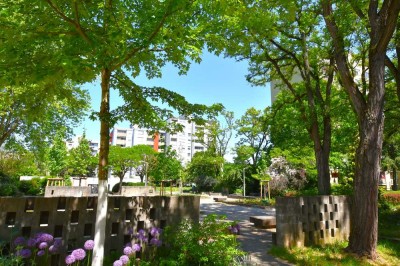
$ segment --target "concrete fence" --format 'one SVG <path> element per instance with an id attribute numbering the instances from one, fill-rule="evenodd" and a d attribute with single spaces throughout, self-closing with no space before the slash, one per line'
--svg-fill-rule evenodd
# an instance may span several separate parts
<path id="1" fill-rule="evenodd" d="M 0 199 L 0 240 L 10 242 L 17 236 L 31 237 L 40 232 L 46 232 L 62 240 L 62 246 L 58 254 L 53 255 L 51 259 L 51 265 L 63 265 L 66 254 L 76 248 L 82 247 L 85 241 L 94 237 L 97 202 L 97 197 L 22 197 L 18 198 L 4 197 Z M 163 197 L 159 196 L 147 197 L 135 197 L 109 196 L 106 230 L 105 253 L 107 255 L 114 251 L 122 254 L 123 247 L 128 243 L 134 243 L 132 235 L 141 229 L 147 230 L 153 227 L 159 227 L 163 228 L 168 225 L 175 225 L 184 219 L 189 219 L 195 221 L 199 221 L 200 196 L 179 196 Z"/>
<path id="2" fill-rule="evenodd" d="M 306 197 L 290 197 L 278 198 L 276 201 L 276 237 L 278 246 L 287 247 L 317 245 L 323 245 L 328 243 L 332 243 L 336 241 L 348 240 L 350 229 L 350 197 L 346 196 L 310 196 Z"/>

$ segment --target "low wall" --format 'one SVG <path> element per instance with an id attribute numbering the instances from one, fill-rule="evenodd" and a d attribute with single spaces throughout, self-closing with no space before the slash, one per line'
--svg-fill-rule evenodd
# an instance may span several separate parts
<path id="1" fill-rule="evenodd" d="M 277 198 L 276 203 L 276 237 L 278 246 L 288 247 L 316 245 L 323 245 L 328 243 L 332 243 L 336 241 L 348 240 L 350 229 L 350 197 L 346 196 L 311 196 L 307 197 L 291 197 Z"/>
<path id="2" fill-rule="evenodd" d="M 62 246 L 58 254 L 52 256 L 50 265 L 64 265 L 64 260 L 67 252 L 83 246 L 86 240 L 94 238 L 95 223 L 97 203 L 97 197 L 22 197 L 18 198 L 4 197 L 0 199 L 0 240 L 11 240 L 17 236 L 31 237 L 40 232 L 50 233 L 56 238 L 62 239 Z M 128 243 L 133 241 L 132 232 L 136 233 L 140 229 L 148 230 L 152 227 L 159 227 L 163 228 L 168 225 L 175 225 L 184 219 L 189 219 L 195 221 L 199 221 L 200 196 L 178 196 L 164 197 L 160 196 L 148 197 L 133 197 L 109 196 L 107 215 L 105 250 L 107 256 L 112 250 L 122 254 L 123 247 Z"/>
<path id="3" fill-rule="evenodd" d="M 44 196 L 47 197 L 86 197 L 90 196 L 91 192 L 91 188 L 87 186 L 80 186 L 82 187 L 76 186 L 46 186 Z"/>
<path id="4" fill-rule="evenodd" d="M 154 189 L 153 187 L 149 186 L 145 187 L 137 186 L 122 186 L 121 191 L 121 196 L 154 196 L 157 194 Z"/>

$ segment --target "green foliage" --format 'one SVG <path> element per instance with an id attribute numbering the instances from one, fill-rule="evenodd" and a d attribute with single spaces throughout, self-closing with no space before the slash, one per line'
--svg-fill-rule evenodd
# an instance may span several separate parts
<path id="1" fill-rule="evenodd" d="M 400 208 L 398 204 L 397 207 L 385 208 L 379 208 L 378 231 L 379 236 L 383 238 L 385 237 L 391 239 L 389 238 L 394 238 L 399 239 L 400 237 L 400 228 L 399 224 L 400 218 Z"/>
<path id="2" fill-rule="evenodd" d="M 35 175 L 39 174 L 39 170 L 36 163 L 35 157 L 33 153 L 18 145 L 18 148 L 14 147 L 11 149 L 7 149 L 11 147 L 6 147 L 6 149 L 0 151 L 0 173 L 14 178 L 18 178 L 23 175 Z"/>
<path id="3" fill-rule="evenodd" d="M 20 181 L 18 187 L 19 191 L 25 195 L 35 196 L 44 195 L 44 193 L 47 181 L 47 178 L 34 177 L 30 180 L 24 181 Z"/>
<path id="4" fill-rule="evenodd" d="M 192 181 L 196 184 L 196 188 L 198 192 L 205 191 L 211 191 L 218 182 L 218 180 L 222 174 L 221 171 L 223 168 L 224 161 L 223 157 L 217 156 L 214 154 L 207 151 L 205 152 L 199 152 L 195 153 L 192 159 L 187 168 L 188 181 Z"/>
<path id="5" fill-rule="evenodd" d="M 149 176 L 153 182 L 159 182 L 162 180 L 179 180 L 183 168 L 180 161 L 178 160 L 177 155 L 175 151 L 168 148 L 166 148 L 165 152 L 159 153 L 155 155 L 155 161 L 149 171 Z"/>
<path id="6" fill-rule="evenodd" d="M 229 233 L 228 228 L 229 224 L 224 217 L 213 215 L 208 215 L 202 222 L 198 223 L 184 221 L 176 227 L 167 227 L 163 234 L 165 246 L 157 252 L 156 259 L 160 261 L 160 265 L 227 265 L 235 265 L 235 259 L 244 254 L 238 248 L 235 235 Z"/>
<path id="7" fill-rule="evenodd" d="M 269 128 L 270 116 L 270 109 L 265 109 L 264 111 L 258 110 L 254 108 L 249 108 L 246 112 L 241 118 L 236 121 L 237 135 L 239 137 L 239 141 L 236 145 L 237 153 L 243 162 L 250 164 L 255 168 L 258 164 L 260 160 L 264 158 L 264 153 L 268 152 L 270 145 L 269 137 L 270 132 Z"/>
<path id="8" fill-rule="evenodd" d="M 65 141 L 65 132 L 61 131 L 59 131 L 54 138 L 53 142 L 48 152 L 48 166 L 50 173 L 50 175 L 55 176 L 62 176 L 66 173 L 68 161 L 67 160 L 67 155 L 68 153 Z"/>
<path id="9" fill-rule="evenodd" d="M 123 182 L 122 185 L 125 186 L 145 186 L 145 183 L 141 182 L 135 182 L 137 183 L 132 182 L 128 182 L 128 183 Z"/>
<path id="10" fill-rule="evenodd" d="M 0 172 L 0 196 L 15 196 L 18 192 L 18 181 L 16 178 L 12 178 L 8 176 L 7 177 L 4 173 Z"/>
<path id="11" fill-rule="evenodd" d="M 89 143 L 84 134 L 79 140 L 78 146 L 70 150 L 67 159 L 68 171 L 69 175 L 82 177 L 88 176 L 91 172 L 93 174 L 96 167 L 97 157 L 93 156 L 90 147 Z"/>
<path id="12" fill-rule="evenodd" d="M 367 259 L 361 259 L 358 257 L 349 253 L 346 253 L 344 249 L 348 243 L 342 242 L 327 245 L 323 247 L 318 246 L 287 249 L 275 246 L 268 252 L 272 255 L 278 257 L 296 265 L 303 265 L 307 266 L 316 265 L 345 265 L 349 266 L 358 265 L 398 265 L 400 262 L 399 258 L 400 252 L 400 246 L 397 242 L 393 242 L 382 240 L 378 242 L 378 248 L 379 259 L 376 261 L 371 261 Z"/>

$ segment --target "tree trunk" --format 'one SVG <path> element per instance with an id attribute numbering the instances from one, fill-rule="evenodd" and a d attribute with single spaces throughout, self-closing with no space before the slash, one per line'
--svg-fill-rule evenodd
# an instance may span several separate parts
<path id="1" fill-rule="evenodd" d="M 372 259 L 377 259 L 376 247 L 377 245 L 378 207 L 378 184 L 379 180 L 383 135 L 384 118 L 383 114 L 384 98 L 384 63 L 385 53 L 372 53 L 370 50 L 370 61 L 369 65 L 370 71 L 370 79 L 368 103 L 365 112 L 358 112 L 360 140 L 356 153 L 355 164 L 354 199 L 351 216 L 351 226 L 348 250 L 359 255 L 368 257 Z"/>
<path id="2" fill-rule="evenodd" d="M 397 170 L 394 166 L 393 169 L 393 188 L 391 188 L 395 191 L 399 190 L 398 189 L 397 173 Z"/>
<path id="3" fill-rule="evenodd" d="M 318 191 L 319 195 L 330 195 L 331 189 L 330 179 L 329 158 L 330 152 L 325 150 L 316 150 L 315 153 L 316 159 L 316 163 L 318 178 Z"/>
<path id="4" fill-rule="evenodd" d="M 118 178 L 120 178 L 119 183 L 119 185 L 118 194 L 121 195 L 122 187 L 123 180 L 124 176 L 120 177 Z"/>
<path id="5" fill-rule="evenodd" d="M 360 129 L 365 133 L 361 136 L 359 145 L 356 154 L 356 162 L 354 190 L 354 198 L 351 215 L 351 224 L 349 244 L 347 249 L 351 252 L 362 256 L 366 256 L 372 259 L 376 259 L 377 255 L 376 251 L 377 241 L 378 211 L 378 182 L 379 178 L 383 127 L 383 116 L 379 119 L 374 121 L 366 121 L 369 119 L 364 119 Z"/>
<path id="6" fill-rule="evenodd" d="M 105 236 L 107 215 L 108 199 L 108 183 L 107 179 L 108 169 L 107 171 L 109 148 L 109 130 L 110 132 L 109 115 L 110 108 L 109 101 L 110 83 L 111 71 L 107 68 L 101 70 L 101 88 L 102 94 L 100 112 L 100 120 L 101 124 L 100 135 L 99 168 L 98 169 L 98 201 L 96 214 L 95 233 L 94 239 L 95 245 L 93 252 L 92 266 L 96 266 L 103 265 Z"/>

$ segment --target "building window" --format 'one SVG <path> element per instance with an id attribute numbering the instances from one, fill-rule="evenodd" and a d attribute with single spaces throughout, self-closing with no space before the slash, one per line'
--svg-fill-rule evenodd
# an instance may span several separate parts
<path id="1" fill-rule="evenodd" d="M 126 137 L 118 136 L 117 139 L 120 140 L 126 140 Z"/>
<path id="2" fill-rule="evenodd" d="M 126 135 L 127 131 L 128 130 L 118 130 L 118 133 L 125 133 Z"/>
<path id="3" fill-rule="evenodd" d="M 171 138 L 171 141 L 176 142 L 177 140 L 177 138 Z"/>
<path id="4" fill-rule="evenodd" d="M 147 138 L 147 141 L 153 141 L 153 138 Z"/>

